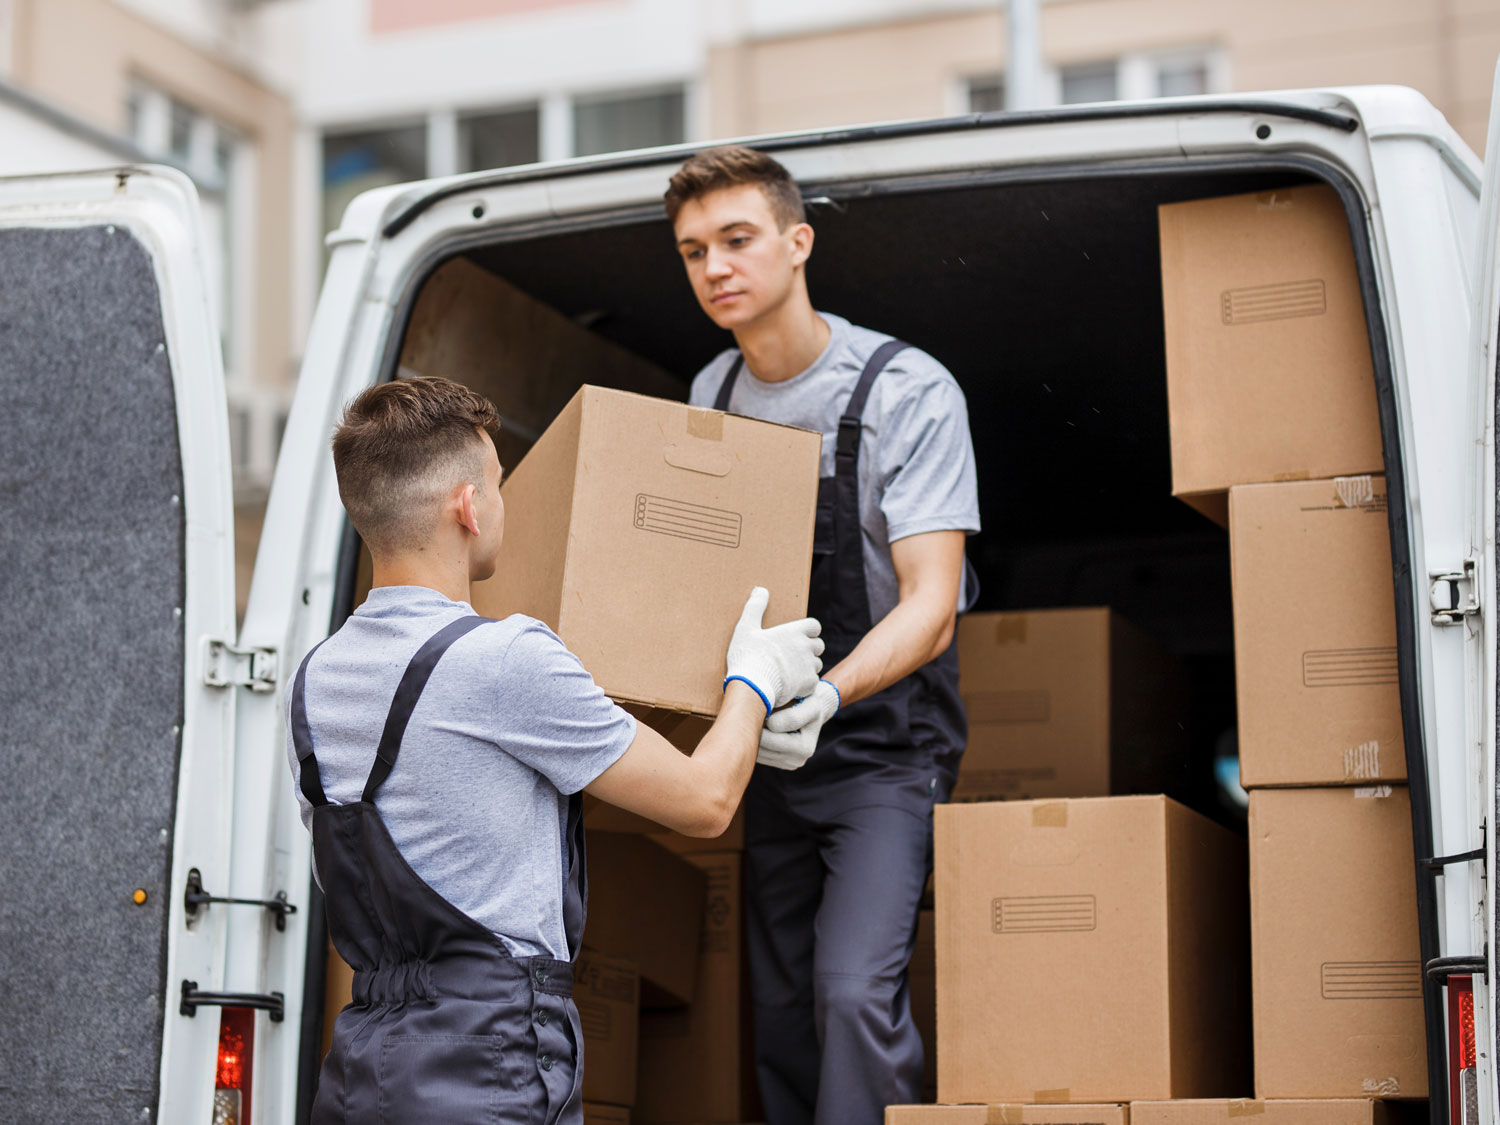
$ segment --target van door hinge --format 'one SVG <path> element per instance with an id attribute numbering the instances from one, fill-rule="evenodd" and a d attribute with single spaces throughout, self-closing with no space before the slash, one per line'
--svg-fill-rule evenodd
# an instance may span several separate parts
<path id="1" fill-rule="evenodd" d="M 1480 612 L 1478 569 L 1478 559 L 1464 559 L 1462 572 L 1433 572 L 1429 573 L 1431 620 L 1435 625 L 1454 625 Z"/>
<path id="2" fill-rule="evenodd" d="M 221 640 L 206 638 L 204 644 L 204 683 L 212 687 L 244 686 L 255 692 L 264 693 L 273 691 L 277 685 L 279 664 L 277 651 L 270 648 L 240 648 Z"/>

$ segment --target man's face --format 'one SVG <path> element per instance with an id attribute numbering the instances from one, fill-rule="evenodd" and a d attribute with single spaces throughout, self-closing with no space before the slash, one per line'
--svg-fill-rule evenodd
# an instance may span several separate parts
<path id="1" fill-rule="evenodd" d="M 811 249 L 812 229 L 806 224 L 795 224 L 781 231 L 766 195 L 756 184 L 733 187 L 710 193 L 683 205 L 674 224 L 674 231 L 687 274 L 700 306 L 719 327 L 732 330 L 746 326 L 779 308 L 792 291 L 798 268 L 806 261 Z"/>
<path id="2" fill-rule="evenodd" d="M 471 581 L 480 581 L 491 577 L 495 572 L 504 533 L 505 508 L 500 494 L 503 472 L 490 434 L 481 431 L 484 449 L 484 474 L 482 487 L 476 488 L 474 504 L 480 532 L 471 552 Z"/>

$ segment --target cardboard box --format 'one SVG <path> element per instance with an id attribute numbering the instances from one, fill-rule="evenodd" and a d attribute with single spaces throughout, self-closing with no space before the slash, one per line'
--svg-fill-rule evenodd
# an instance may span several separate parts
<path id="1" fill-rule="evenodd" d="M 1254 1125 L 1385 1125 L 1393 1119 L 1386 1113 L 1386 1103 L 1369 1099 L 1278 1100 L 1260 1101 L 1243 1099 L 1221 1100 L 1146 1101 L 1133 1102 L 1130 1107 L 1132 1125 L 1245 1125 L 1242 1118 L 1254 1118 Z"/>
<path id="2" fill-rule="evenodd" d="M 1234 619 L 1241 783 L 1244 787 L 1361 784 L 1406 779 L 1398 683 L 1394 592 L 1384 479 L 1379 476 L 1235 487 L 1230 494 Z"/>
<path id="3" fill-rule="evenodd" d="M 587 837 L 589 899 L 583 943 L 587 949 L 635 962 L 640 974 L 642 1008 L 691 1003 L 697 977 L 700 929 L 706 895 L 705 876 L 692 864 L 642 835 L 589 831 Z"/>
<path id="4" fill-rule="evenodd" d="M 629 1108 L 586 1102 L 583 1105 L 583 1117 L 584 1125 L 630 1125 L 631 1115 Z"/>
<path id="5" fill-rule="evenodd" d="M 960 685 L 970 732 L 953 800 L 1104 796 L 1119 793 L 1160 792 L 1167 788 L 1186 748 L 1180 671 L 1173 657 L 1150 637 L 1104 607 L 968 614 L 958 622 Z"/>
<path id="6" fill-rule="evenodd" d="M 472 605 L 485 616 L 525 613 L 551 626 L 612 698 L 671 711 L 713 716 L 720 705 L 726 646 L 749 593 L 757 584 L 771 590 L 766 625 L 804 617 L 809 583 L 821 437 L 812 432 L 599 387 L 583 387 L 510 474 L 502 488 L 508 527 L 495 576 L 472 587 Z"/>
<path id="7" fill-rule="evenodd" d="M 908 994 L 912 1015 L 921 1036 L 924 1050 L 923 1099 L 929 1101 L 936 1101 L 937 1063 L 936 990 L 937 986 L 935 934 L 935 911 L 925 908 L 919 914 L 915 945 L 908 969 Z"/>
<path id="8" fill-rule="evenodd" d="M 696 853 L 687 857 L 707 877 L 708 895 L 702 917 L 701 951 L 694 1000 L 690 1007 L 646 1012 L 642 1016 L 639 1089 L 635 1110 L 639 1123 L 722 1123 L 760 1120 L 761 1116 L 754 1067 L 748 968 L 744 952 L 743 857 L 741 852 Z"/>
<path id="9" fill-rule="evenodd" d="M 574 1001 L 578 1011 L 584 1042 L 583 1098 L 588 1101 L 631 1107 L 636 1102 L 640 1000 L 638 970 L 633 962 L 583 950 L 575 962 Z"/>
<path id="10" fill-rule="evenodd" d="M 1404 787 L 1379 786 L 1361 788 L 1261 790 L 1251 792 L 1249 814 L 1251 865 L 1256 1095 L 1263 1098 L 1425 1097 L 1427 1092 L 1422 982 L 1409 797 Z"/>
<path id="11" fill-rule="evenodd" d="M 945 1103 L 1017 1101 L 1103 1103 L 1149 1098 L 1228 1096 L 1249 1091 L 1246 855 L 1242 839 L 1164 796 L 941 805 L 935 811 L 938 1067 L 938 1099 Z"/>
<path id="12" fill-rule="evenodd" d="M 885 1113 L 885 1125 L 1130 1125 L 1131 1115 L 1127 1106 L 1112 1104 L 1053 1105 L 1008 1103 L 989 1105 L 923 1105 L 887 1106 Z"/>
<path id="13" fill-rule="evenodd" d="M 1333 189 L 1321 184 L 1163 205 L 1159 214 L 1173 493 L 1223 519 L 1223 491 L 1235 484 L 1321 478 L 1382 471 L 1383 461 L 1370 347 L 1346 212 Z"/>

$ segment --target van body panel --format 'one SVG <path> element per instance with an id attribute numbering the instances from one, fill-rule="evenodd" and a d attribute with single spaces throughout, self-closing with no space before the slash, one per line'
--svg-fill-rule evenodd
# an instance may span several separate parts
<path id="1" fill-rule="evenodd" d="M 219 1024 L 215 1007 L 186 1018 L 177 1011 L 181 981 L 221 991 L 226 929 L 237 923 L 260 928 L 259 914 L 201 907 L 190 922 L 183 899 L 190 867 L 214 893 L 226 894 L 230 869 L 228 822 L 233 799 L 233 691 L 204 685 L 205 642 L 233 642 L 235 624 L 231 474 L 220 343 L 209 302 L 196 193 L 187 178 L 170 169 L 126 167 L 108 171 L 0 180 L 0 239 L 6 240 L 6 308 L 23 319 L 8 323 L 7 399 L 12 431 L 6 442 L 7 602 L 5 648 L 23 661 L 4 677 L 15 706 L 1 736 L 13 772 L 31 757 L 24 715 L 44 717 L 46 774 L 4 818 L 15 829 L 40 810 L 49 826 L 6 844 L 7 857 L 33 886 L 11 886 L 10 901 L 31 915 L 34 936 L 7 932 L 8 955 L 25 963 L 0 974 L 13 982 L 3 1058 L 20 1070 L 2 1079 L 4 1117 L 206 1121 L 211 1116 Z M 53 808 L 48 777 L 66 778 L 67 803 Z M 52 587 L 39 615 L 34 607 L 38 580 Z M 38 977 L 47 977 L 45 998 L 24 995 Z"/>
<path id="2" fill-rule="evenodd" d="M 767 143 L 812 197 L 850 198 L 980 182 L 1260 167 L 1302 170 L 1332 183 L 1346 200 L 1364 280 L 1376 365 L 1390 384 L 1383 407 L 1388 471 L 1400 480 L 1398 602 L 1404 609 L 1403 697 L 1408 713 L 1409 767 L 1423 772 L 1432 840 L 1417 842 L 1422 855 L 1467 849 L 1489 811 L 1479 770 L 1494 768 L 1493 752 L 1478 760 L 1475 719 L 1482 652 L 1470 629 L 1434 626 L 1428 608 L 1430 571 L 1447 569 L 1471 555 L 1482 467 L 1466 432 L 1479 391 L 1466 354 L 1473 290 L 1490 276 L 1476 255 L 1478 162 L 1424 98 L 1400 87 L 1372 87 L 1164 101 L 927 123 L 771 138 Z M 287 670 L 341 618 L 334 597 L 343 523 L 326 442 L 340 405 L 360 389 L 394 373 L 402 328 L 421 281 L 445 258 L 468 248 L 565 229 L 592 230 L 659 214 L 661 192 L 671 168 L 697 145 L 656 152 L 568 162 L 380 189 L 354 201 L 331 242 L 332 254 L 271 499 L 244 632 L 245 644 L 282 644 Z M 260 699 L 241 709 L 240 734 L 265 749 L 260 759 L 277 839 L 291 870 L 306 870 L 308 851 L 282 763 L 280 703 Z M 1435 949 L 1451 956 L 1483 948 L 1484 881 L 1454 872 L 1436 883 Z M 265 978 L 290 998 L 302 996 L 301 965 L 287 960 Z M 1494 704 L 1493 666 L 1483 681 Z"/>

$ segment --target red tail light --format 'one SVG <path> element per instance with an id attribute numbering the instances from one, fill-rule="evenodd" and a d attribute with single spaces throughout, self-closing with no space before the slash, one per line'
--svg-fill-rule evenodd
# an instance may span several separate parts
<path id="1" fill-rule="evenodd" d="M 222 1010 L 216 1072 L 212 1125 L 246 1125 L 250 1120 L 250 1099 L 253 1069 L 255 1012 L 245 1008 L 226 1007 Z"/>
<path id="2" fill-rule="evenodd" d="M 1477 1120 L 1477 1053 L 1473 985 L 1471 976 L 1455 975 L 1447 979 L 1449 1068 L 1449 1083 L 1452 1125 L 1470 1125 Z"/>

